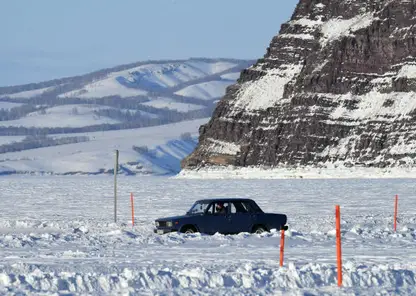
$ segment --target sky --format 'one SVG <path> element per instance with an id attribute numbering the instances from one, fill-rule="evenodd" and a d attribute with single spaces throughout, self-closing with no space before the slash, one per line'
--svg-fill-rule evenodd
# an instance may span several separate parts
<path id="1" fill-rule="evenodd" d="M 121 64 L 147 60 L 174 59 L 186 59 L 192 57 L 214 57 L 253 59 L 262 57 L 273 36 L 277 34 L 282 23 L 290 19 L 298 0 L 166 0 L 68 0 L 64 1 L 50 0 L 1 0 L 0 19 L 0 86 L 23 84 L 88 73 L 92 71 Z"/>

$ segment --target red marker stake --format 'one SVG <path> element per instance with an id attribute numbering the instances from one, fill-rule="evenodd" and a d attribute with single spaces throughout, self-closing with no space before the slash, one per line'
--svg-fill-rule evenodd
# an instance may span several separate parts
<path id="1" fill-rule="evenodd" d="M 341 245 L 341 241 L 340 222 L 340 206 L 336 204 L 336 212 L 335 210 L 336 216 L 336 243 L 337 263 L 337 270 L 338 286 L 341 287 L 342 285 L 342 262 Z"/>
<path id="2" fill-rule="evenodd" d="M 283 228 L 281 231 L 280 251 L 280 264 L 281 268 L 283 266 L 284 252 L 285 235 L 285 231 Z"/>

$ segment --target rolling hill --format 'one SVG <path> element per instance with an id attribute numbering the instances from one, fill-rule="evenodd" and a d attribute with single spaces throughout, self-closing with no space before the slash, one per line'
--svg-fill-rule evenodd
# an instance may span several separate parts
<path id="1" fill-rule="evenodd" d="M 88 174 L 111 173 L 113 168 L 112 154 L 118 145 L 122 145 L 120 160 L 122 173 L 131 174 L 143 173 L 162 174 L 178 173 L 180 160 L 191 152 L 197 144 L 197 132 L 200 125 L 208 121 L 218 101 L 225 93 L 227 87 L 235 82 L 241 71 L 254 62 L 246 60 L 196 58 L 187 60 L 158 61 L 140 62 L 101 70 L 84 75 L 64 78 L 38 83 L 15 86 L 0 87 L 0 173 L 5 174 L 19 173 L 76 174 Z"/>

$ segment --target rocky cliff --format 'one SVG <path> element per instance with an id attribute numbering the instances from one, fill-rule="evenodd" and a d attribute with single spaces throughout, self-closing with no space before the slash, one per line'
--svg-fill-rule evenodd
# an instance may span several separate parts
<path id="1" fill-rule="evenodd" d="M 377 167 L 409 165 L 415 165 L 416 146 L 416 0 L 300 0 L 290 21 L 282 25 L 279 34 L 273 38 L 264 56 L 251 67 L 242 71 L 238 82 L 228 88 L 226 94 L 218 104 L 210 121 L 200 128 L 199 144 L 196 150 L 182 162 L 182 167 L 189 168 L 204 165 L 231 165 L 242 166 L 260 165 L 273 166 L 324 165 L 328 163 L 339 163 L 349 166 L 356 165 Z"/>

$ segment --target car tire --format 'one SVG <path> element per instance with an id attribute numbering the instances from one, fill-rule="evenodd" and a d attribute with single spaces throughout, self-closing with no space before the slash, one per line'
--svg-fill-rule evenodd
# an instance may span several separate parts
<path id="1" fill-rule="evenodd" d="M 182 228 L 181 231 L 183 233 L 188 234 L 192 234 L 197 232 L 195 228 L 196 227 L 190 226 L 186 226 Z"/>
<path id="2" fill-rule="evenodd" d="M 257 234 L 261 234 L 265 232 L 267 232 L 267 230 L 264 226 L 260 225 L 257 225 L 253 227 L 253 229 L 252 233 Z"/>

